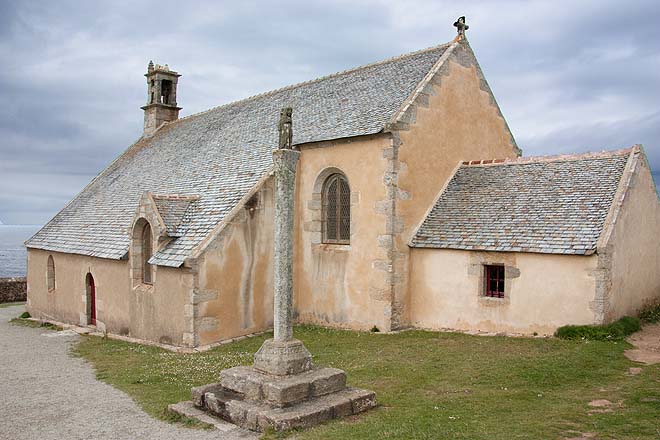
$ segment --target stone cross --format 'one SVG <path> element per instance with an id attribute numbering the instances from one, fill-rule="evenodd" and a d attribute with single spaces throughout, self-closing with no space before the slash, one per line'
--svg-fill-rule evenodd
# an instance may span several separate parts
<path id="1" fill-rule="evenodd" d="M 273 151 L 275 190 L 274 237 L 274 338 L 266 341 L 255 355 L 254 365 L 256 369 L 275 375 L 285 375 L 296 374 L 309 370 L 312 366 L 311 355 L 300 341 L 293 338 L 293 247 L 294 205 L 296 166 L 301 152 L 292 148 L 292 109 L 288 107 L 281 110 L 279 128 L 279 148 Z"/>
<path id="2" fill-rule="evenodd" d="M 457 21 L 452 25 L 457 28 L 458 35 L 462 37 L 465 36 L 465 31 L 469 29 L 469 27 L 465 22 L 465 16 L 462 16 L 457 19 Z"/>
<path id="3" fill-rule="evenodd" d="M 301 152 L 292 149 L 291 141 L 292 137 L 292 107 L 282 109 L 279 127 L 280 141 L 279 148 L 273 152 L 273 161 L 275 169 L 275 183 L 276 187 L 275 200 L 274 260 L 274 340 L 279 341 L 286 341 L 292 339 L 293 277 L 293 235 L 294 213 L 294 201 L 296 166 Z"/>

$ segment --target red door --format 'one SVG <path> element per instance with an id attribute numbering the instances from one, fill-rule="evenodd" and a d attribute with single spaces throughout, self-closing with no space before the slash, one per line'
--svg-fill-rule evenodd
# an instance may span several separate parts
<path id="1" fill-rule="evenodd" d="M 88 300 L 88 310 L 89 324 L 96 325 L 96 310 L 95 289 L 95 285 L 93 277 L 90 272 L 87 275 L 86 283 Z"/>

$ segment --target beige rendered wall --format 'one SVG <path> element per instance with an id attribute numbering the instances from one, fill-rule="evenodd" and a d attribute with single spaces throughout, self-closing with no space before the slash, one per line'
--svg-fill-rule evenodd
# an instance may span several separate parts
<path id="1" fill-rule="evenodd" d="M 487 85 L 482 80 L 481 72 L 470 48 L 461 44 L 433 80 L 433 89 L 428 98 L 428 105 L 416 105 L 414 119 L 407 130 L 399 130 L 400 144 L 398 151 L 399 168 L 397 177 L 398 189 L 395 211 L 400 233 L 395 236 L 394 270 L 397 274 L 395 281 L 396 300 L 393 326 L 405 326 L 410 319 L 406 312 L 409 308 L 407 304 L 416 293 L 407 289 L 407 278 L 410 265 L 408 243 L 413 234 L 460 161 L 516 157 L 518 152 L 505 121 L 501 114 Z"/>
<path id="2" fill-rule="evenodd" d="M 86 274 L 91 273 L 95 281 L 96 293 L 97 324 L 100 329 L 115 333 L 126 333 L 130 325 L 128 294 L 130 281 L 127 262 L 97 258 L 32 249 L 28 249 L 28 311 L 34 317 L 74 324 L 87 325 L 86 304 Z M 47 261 L 49 255 L 53 256 L 55 267 L 55 290 L 49 292 L 46 285 Z"/>
<path id="3" fill-rule="evenodd" d="M 595 283 L 593 272 L 597 263 L 597 256 L 571 256 L 525 253 L 508 253 L 414 248 L 411 254 L 411 285 L 412 295 L 410 313 L 412 326 L 434 329 L 478 330 L 492 332 L 500 332 L 552 334 L 557 327 L 568 324 L 593 324 L 594 314 L 589 305 L 594 298 Z M 483 297 L 483 264 L 505 264 L 505 299 Z"/>
<path id="4" fill-rule="evenodd" d="M 141 284 L 133 287 L 128 298 L 130 314 L 130 337 L 149 340 L 165 344 L 182 345 L 189 345 L 185 338 L 188 329 L 185 314 L 186 307 L 190 302 L 194 279 L 191 271 L 186 269 L 172 268 L 160 266 L 153 266 L 153 285 L 149 286 Z"/>
<path id="5" fill-rule="evenodd" d="M 28 310 L 34 317 L 81 325 L 86 325 L 86 274 L 91 273 L 95 281 L 96 291 L 97 329 L 105 332 L 158 342 L 181 345 L 184 328 L 183 316 L 184 304 L 188 297 L 187 291 L 192 285 L 192 276 L 179 270 L 159 267 L 154 270 L 154 286 L 132 289 L 128 262 L 38 250 L 28 248 Z M 56 291 L 48 292 L 46 282 L 46 267 L 49 254 L 54 257 L 56 278 Z"/>
<path id="6" fill-rule="evenodd" d="M 611 321 L 625 315 L 634 315 L 647 303 L 660 299 L 660 206 L 654 183 L 646 159 L 641 156 L 615 223 L 607 248 L 611 255 L 611 287 L 605 321 Z"/>
<path id="7" fill-rule="evenodd" d="M 194 322 L 196 345 L 204 345 L 231 338 L 264 330 L 272 326 L 273 318 L 273 272 L 272 263 L 273 241 L 273 180 L 269 179 L 264 185 L 210 244 L 194 265 L 197 271 L 191 312 Z"/>
<path id="8" fill-rule="evenodd" d="M 378 203 L 385 198 L 384 176 L 388 161 L 386 151 L 391 150 L 391 137 L 386 134 L 303 146 L 298 168 L 296 200 L 296 238 L 294 254 L 294 297 L 298 322 L 362 329 L 370 328 L 375 325 L 382 329 L 389 329 L 389 298 L 383 296 L 382 292 L 387 286 L 386 272 L 387 260 L 387 250 L 379 246 L 379 239 L 386 231 L 387 216 L 379 209 Z M 350 245 L 321 244 L 321 188 L 324 180 L 335 171 L 342 171 L 348 179 L 351 192 L 351 228 Z"/>

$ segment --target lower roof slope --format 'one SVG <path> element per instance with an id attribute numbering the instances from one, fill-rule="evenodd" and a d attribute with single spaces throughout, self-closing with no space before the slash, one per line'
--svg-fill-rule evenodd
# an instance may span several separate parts
<path id="1" fill-rule="evenodd" d="M 412 239 L 411 247 L 498 251 L 532 252 L 561 254 L 593 254 L 630 155 L 637 153 L 636 148 L 602 153 L 565 156 L 514 159 L 486 164 L 482 162 L 475 164 L 464 162 L 456 172 Z"/>
<path id="2" fill-rule="evenodd" d="M 142 138 L 99 175 L 68 205 L 26 243 L 26 247 L 115 259 L 125 257 L 129 246 L 129 228 L 141 195 L 145 192 L 199 197 L 186 211 L 176 229 L 177 237 L 156 253 L 149 262 L 155 264 L 178 267 L 257 182 L 268 173 L 272 163 L 271 152 L 278 144 L 277 126 L 280 109 L 287 106 L 294 107 L 294 144 L 379 133 L 451 45 L 442 45 L 271 92 L 219 107 L 165 125 L 150 138 Z"/>

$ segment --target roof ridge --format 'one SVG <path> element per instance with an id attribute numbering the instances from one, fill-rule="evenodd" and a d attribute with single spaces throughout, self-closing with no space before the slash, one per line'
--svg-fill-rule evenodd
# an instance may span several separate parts
<path id="1" fill-rule="evenodd" d="M 634 146 L 625 149 L 609 150 L 605 150 L 594 152 L 575 153 L 551 155 L 539 156 L 530 156 L 514 158 L 491 159 L 463 161 L 461 166 L 488 166 L 515 165 L 531 163 L 557 162 L 566 161 L 570 161 L 586 159 L 594 159 L 628 155 L 638 147 Z"/>
<path id="2" fill-rule="evenodd" d="M 301 86 L 316 83 L 331 78 L 355 72 L 364 69 L 393 62 L 410 57 L 442 48 L 451 46 L 452 42 L 446 43 L 402 54 L 382 60 L 343 70 L 309 80 L 285 86 L 275 89 L 257 94 L 216 106 L 200 112 L 189 115 L 167 123 L 167 125 L 172 125 L 176 123 L 212 112 L 221 108 L 228 107 L 241 103 L 250 101 L 259 98 L 275 94 L 287 90 L 293 89 Z"/>

